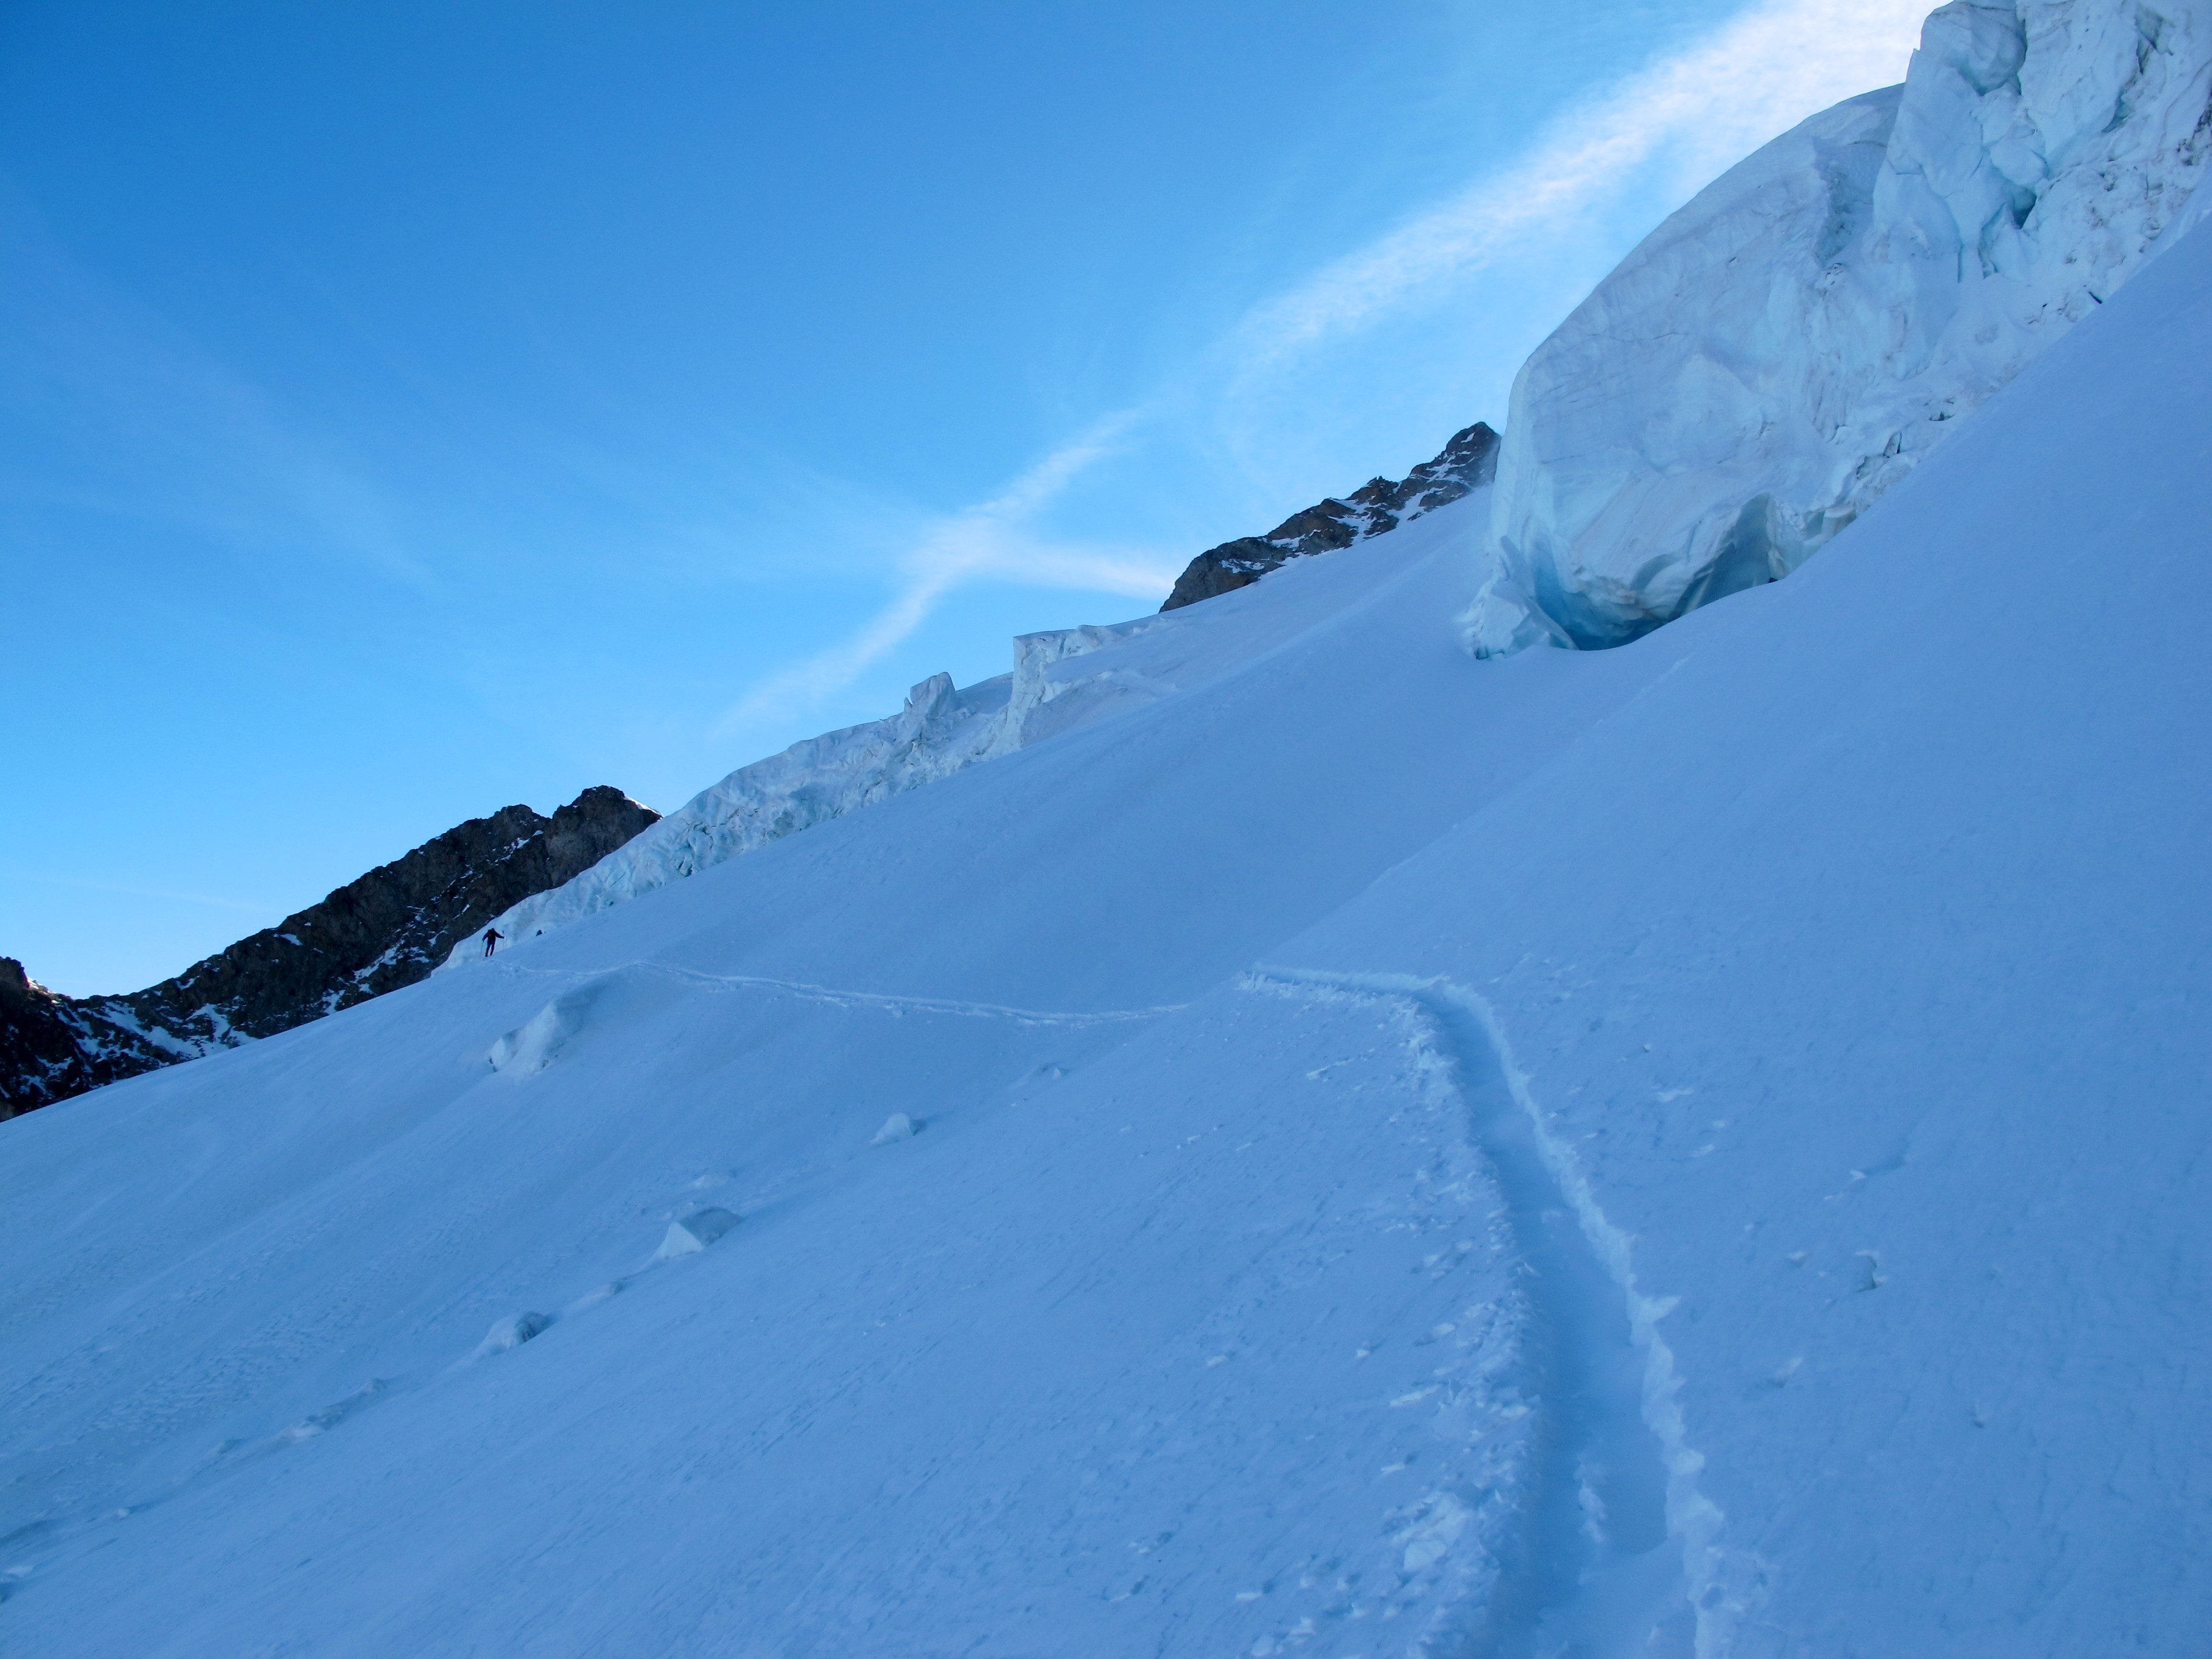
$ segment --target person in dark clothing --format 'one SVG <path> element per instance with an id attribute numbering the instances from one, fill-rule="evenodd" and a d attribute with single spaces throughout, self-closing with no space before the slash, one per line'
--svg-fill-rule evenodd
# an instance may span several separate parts
<path id="1" fill-rule="evenodd" d="M 484 956 L 488 957 L 494 954 L 496 943 L 503 937 L 494 928 L 489 928 L 484 936 Z"/>

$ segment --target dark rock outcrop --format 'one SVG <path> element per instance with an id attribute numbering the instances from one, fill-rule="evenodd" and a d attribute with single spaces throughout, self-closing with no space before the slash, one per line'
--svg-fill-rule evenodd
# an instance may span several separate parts
<path id="1" fill-rule="evenodd" d="M 15 959 L 0 957 L 0 1120 L 187 1056 L 33 981 Z"/>
<path id="2" fill-rule="evenodd" d="M 567 882 L 659 817 L 609 786 L 590 788 L 548 818 L 520 804 L 463 823 L 333 892 L 321 902 L 143 992 L 78 999 L 58 995 L 31 980 L 14 959 L 0 958 L 0 1120 L 129 1076 L 290 1028 L 425 977 L 458 943 L 520 900 Z"/>
<path id="3" fill-rule="evenodd" d="M 1416 468 L 1401 482 L 1376 477 L 1346 499 L 1331 498 L 1291 516 L 1267 536 L 1237 538 L 1198 555 L 1183 571 L 1161 610 L 1171 610 L 1249 585 L 1291 558 L 1342 549 L 1460 498 L 1492 480 L 1499 437 L 1486 423 L 1478 422 L 1455 434 L 1438 456 Z"/>

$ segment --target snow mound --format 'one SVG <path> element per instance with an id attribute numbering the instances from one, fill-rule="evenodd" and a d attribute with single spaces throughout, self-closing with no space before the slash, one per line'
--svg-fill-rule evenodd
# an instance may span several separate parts
<path id="1" fill-rule="evenodd" d="M 1778 139 L 1728 173 L 1655 231 L 1530 357 L 1516 380 L 1492 501 L 1491 580 L 1467 619 L 1476 654 L 1499 655 L 1544 639 L 1586 648 L 1621 644 L 1705 602 L 1787 574 L 1863 512 L 2051 343 L 2107 300 L 2185 215 L 2212 137 L 2212 10 L 2201 2 L 2152 8 L 2105 0 L 1960 1 L 1931 15 L 1904 86 L 1847 100 Z"/>
<path id="2" fill-rule="evenodd" d="M 685 1216 L 671 1224 L 656 1255 L 656 1260 L 668 1260 L 702 1252 L 738 1225 L 738 1218 L 726 1209 L 709 1206 Z"/>
<path id="3" fill-rule="evenodd" d="M 495 1354 L 511 1351 L 528 1342 L 551 1327 L 555 1322 L 550 1316 L 534 1311 L 525 1311 L 495 1321 L 471 1357 L 478 1359 Z"/>
<path id="4" fill-rule="evenodd" d="M 523 1025 L 501 1036 L 492 1046 L 489 1058 L 493 1069 L 514 1076 L 528 1076 L 544 1071 L 583 1026 L 597 988 L 567 993 L 547 1004 Z"/>
<path id="5" fill-rule="evenodd" d="M 871 1146 L 883 1146 L 911 1139 L 917 1133 L 921 1126 L 908 1114 L 901 1112 L 890 1115 L 872 1139 Z"/>

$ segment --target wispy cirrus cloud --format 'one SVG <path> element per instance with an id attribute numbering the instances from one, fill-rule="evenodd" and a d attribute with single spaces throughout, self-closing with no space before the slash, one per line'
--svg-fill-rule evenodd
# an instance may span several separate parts
<path id="1" fill-rule="evenodd" d="M 441 583 L 398 526 L 392 507 L 364 467 L 332 445 L 307 435 L 270 394 L 219 361 L 128 291 L 100 276 L 67 252 L 33 201 L 5 173 L 0 173 L 0 268 L 9 272 L 5 325 L 0 328 L 0 416 L 24 433 L 64 434 L 98 430 L 104 441 L 75 449 L 65 465 L 56 453 L 0 456 L 0 487 L 13 498 L 107 506 L 120 500 L 244 546 L 323 549 L 420 595 L 438 592 Z"/>
<path id="2" fill-rule="evenodd" d="M 1179 565 L 1160 555 L 1054 541 L 1025 529 L 1026 522 L 1105 455 L 1138 418 L 1137 411 L 1125 411 L 1105 419 L 1028 469 L 991 499 L 933 522 L 900 559 L 901 584 L 891 600 L 846 639 L 760 681 L 726 713 L 717 727 L 724 732 L 817 705 L 847 687 L 918 629 L 947 593 L 967 583 L 988 579 L 1152 599 L 1171 582 Z"/>
<path id="3" fill-rule="evenodd" d="M 1095 550 L 1056 543 L 1030 527 L 1070 486 L 1147 427 L 1161 427 L 1190 409 L 1266 401 L 1266 384 L 1304 358 L 1420 305 L 1433 305 L 1486 269 L 1540 258 L 1545 241 L 1640 191 L 1644 227 L 1768 139 L 1838 100 L 1900 78 L 1926 9 L 1926 0 L 1760 0 L 1708 34 L 1565 109 L 1516 157 L 1249 310 L 1182 374 L 1145 403 L 1107 416 L 1025 471 L 993 498 L 929 524 L 899 563 L 901 582 L 891 600 L 844 641 L 757 684 L 722 719 L 722 732 L 826 702 L 910 636 L 950 593 L 974 580 L 1018 580 L 1154 599 L 1169 586 L 1184 556 Z"/>
<path id="4" fill-rule="evenodd" d="M 228 896 L 169 887 L 91 878 L 59 872 L 24 868 L 19 866 L 9 867 L 7 872 L 11 879 L 143 899 L 150 899 L 265 916 L 271 915 L 272 908 L 268 902 L 243 900 Z"/>
<path id="5" fill-rule="evenodd" d="M 1249 373 L 1373 321 L 1427 290 L 1517 253 L 1534 238 L 1583 217 L 1656 162 L 1669 164 L 1661 195 L 1682 199 L 1756 148 L 1820 109 L 1899 78 L 1927 9 L 1926 0 L 1768 0 L 1745 11 L 1705 38 L 1577 104 L 1555 118 L 1522 156 L 1246 314 L 1231 343 L 1238 372 Z"/>

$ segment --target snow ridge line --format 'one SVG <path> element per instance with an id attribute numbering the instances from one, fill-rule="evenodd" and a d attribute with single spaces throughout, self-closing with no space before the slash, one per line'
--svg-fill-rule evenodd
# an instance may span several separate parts
<path id="1" fill-rule="evenodd" d="M 1688 1442 L 1674 1356 L 1657 1328 L 1679 1298 L 1650 1297 L 1637 1286 L 1630 1237 L 1606 1216 L 1572 1150 L 1553 1133 L 1492 1005 L 1479 993 L 1443 977 L 1269 968 L 1245 975 L 1242 988 L 1284 994 L 1347 994 L 1399 1002 L 1416 1020 L 1417 1064 L 1443 1062 L 1468 1111 L 1474 1137 L 1507 1199 L 1513 1238 L 1531 1274 L 1530 1295 L 1550 1333 L 1555 1449 L 1528 1516 L 1531 1535 L 1519 1585 L 1501 1587 L 1489 1617 L 1494 1651 L 1519 1652 L 1532 1642 L 1579 1639 L 1577 1650 L 1642 1652 L 1656 1626 L 1691 1615 L 1696 1659 L 1725 1659 L 1762 1599 L 1763 1573 L 1755 1558 L 1723 1544 L 1724 1514 L 1698 1486 L 1705 1457 Z M 1572 1230 L 1550 1224 L 1561 1211 L 1573 1219 Z M 1650 1522 L 1663 1516 L 1663 1536 L 1651 1536 Z"/>
<path id="2" fill-rule="evenodd" d="M 538 975 L 579 982 L 600 980 L 627 972 L 659 974 L 716 989 L 772 991 L 832 1006 L 879 1008 L 900 1014 L 913 1012 L 984 1018 L 1000 1018 L 1032 1026 L 1073 1028 L 1146 1021 L 1182 1011 L 1186 1003 L 1142 1008 L 1087 1012 L 1042 1011 L 986 1003 L 864 992 L 763 976 L 714 974 L 652 961 L 638 961 L 588 972 L 501 964 L 504 971 L 514 975 Z"/>

